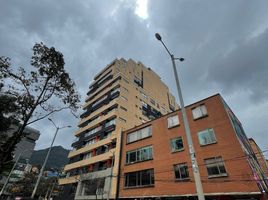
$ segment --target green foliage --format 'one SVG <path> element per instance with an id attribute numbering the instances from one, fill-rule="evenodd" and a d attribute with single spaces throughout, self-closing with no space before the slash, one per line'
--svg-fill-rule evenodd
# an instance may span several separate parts
<path id="1" fill-rule="evenodd" d="M 64 69 L 65 62 L 62 53 L 56 51 L 54 47 L 49 48 L 42 43 L 36 43 L 33 48 L 33 55 L 31 59 L 31 67 L 27 68 L 20 67 L 18 68 L 11 67 L 10 59 L 6 57 L 0 57 L 0 81 L 1 95 L 10 98 L 13 106 L 9 105 L 9 101 L 5 101 L 5 98 L 2 98 L 3 105 L 2 106 L 7 108 L 12 113 L 16 113 L 16 120 L 18 120 L 20 124 L 19 129 L 0 146 L 0 160 L 2 161 L 0 164 L 0 173 L 2 169 L 2 163 L 5 163 L 18 142 L 24 137 L 24 130 L 26 126 L 37 121 L 45 118 L 53 113 L 58 112 L 64 109 L 69 109 L 73 112 L 77 111 L 79 100 L 79 96 L 75 88 L 75 84 Z M 1 123 L 2 125 L 5 120 L 10 120 L 1 112 L 0 117 L 2 114 Z"/>
<path id="2" fill-rule="evenodd" d="M 37 176 L 35 174 L 31 173 L 26 173 L 23 179 L 11 185 L 8 189 L 8 191 L 14 195 L 27 197 L 31 196 L 35 184 L 37 180 Z M 37 189 L 36 196 L 42 196 L 44 197 L 51 189 L 54 183 L 56 182 L 56 184 L 54 187 L 54 188 L 58 187 L 57 184 L 57 179 L 56 177 L 46 178 L 42 177 L 41 180 Z"/>

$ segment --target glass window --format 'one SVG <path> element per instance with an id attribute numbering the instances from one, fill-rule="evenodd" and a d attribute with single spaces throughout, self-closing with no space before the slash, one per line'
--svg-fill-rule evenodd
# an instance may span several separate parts
<path id="1" fill-rule="evenodd" d="M 154 105 L 155 105 L 155 101 L 152 99 L 150 99 L 150 102 Z"/>
<path id="2" fill-rule="evenodd" d="M 136 149 L 132 151 L 128 151 L 126 154 L 126 164 L 136 163 L 137 162 L 149 160 L 153 158 L 152 151 L 152 146 L 146 146 L 148 147 L 144 147 L 137 149 Z"/>
<path id="3" fill-rule="evenodd" d="M 219 157 L 215 157 L 203 160 L 205 161 L 205 162 L 208 174 L 209 177 L 226 176 L 227 176 L 227 174 L 224 164 L 224 162 L 221 156 L 217 156 Z"/>
<path id="4" fill-rule="evenodd" d="M 179 138 L 173 138 L 171 141 L 172 152 L 179 151 L 184 149 L 182 137 L 177 137 Z"/>
<path id="5" fill-rule="evenodd" d="M 171 128 L 176 126 L 179 125 L 179 119 L 178 115 L 174 115 L 176 116 L 172 116 L 167 118 L 168 124 L 168 128 Z"/>
<path id="6" fill-rule="evenodd" d="M 147 127 L 146 127 L 142 129 L 128 134 L 127 137 L 127 143 L 130 143 L 135 141 L 140 140 L 144 138 L 146 138 L 152 135 L 152 130 L 151 126 Z"/>
<path id="7" fill-rule="evenodd" d="M 205 105 L 201 105 L 193 109 L 192 110 L 193 118 L 196 119 L 201 118 L 205 116 L 207 116 L 207 110 Z"/>
<path id="8" fill-rule="evenodd" d="M 125 176 L 125 187 L 134 187 L 147 186 L 154 185 L 154 171 L 153 169 L 150 169 L 141 171 L 126 173 Z"/>
<path id="9" fill-rule="evenodd" d="M 127 109 L 125 107 L 121 106 L 120 107 L 121 109 L 127 112 Z"/>
<path id="10" fill-rule="evenodd" d="M 84 153 L 83 159 L 87 159 L 91 157 L 92 155 L 92 153 L 90 152 L 85 154 Z"/>
<path id="11" fill-rule="evenodd" d="M 214 131 L 211 127 L 210 129 L 208 129 L 198 132 L 198 136 L 199 142 L 200 145 L 204 145 L 211 144 L 216 142 L 216 139 Z"/>
<path id="12" fill-rule="evenodd" d="M 107 122 L 106 121 L 105 127 L 108 127 L 115 124 L 115 118 L 112 119 Z"/>
<path id="13" fill-rule="evenodd" d="M 122 99 L 126 101 L 127 101 L 127 98 L 123 96 L 121 96 Z"/>
<path id="14" fill-rule="evenodd" d="M 188 167 L 186 163 L 182 163 L 180 164 L 174 165 L 174 167 L 175 175 L 176 179 L 180 179 L 180 180 L 184 179 L 188 179 L 189 178 L 189 174 Z"/>

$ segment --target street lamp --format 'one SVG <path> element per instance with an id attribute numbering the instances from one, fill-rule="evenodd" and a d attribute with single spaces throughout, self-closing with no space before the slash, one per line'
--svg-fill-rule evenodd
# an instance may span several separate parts
<path id="1" fill-rule="evenodd" d="M 48 118 L 48 120 L 52 122 L 56 129 L 53 139 L 51 143 L 51 145 L 49 149 L 44 162 L 40 171 L 40 174 L 39 172 L 38 178 L 33 191 L 31 197 L 32 198 L 34 198 L 35 194 L 41 179 L 43 172 L 47 162 L 49 156 L 53 145 L 56 137 L 59 130 L 65 128 L 69 128 L 72 126 L 66 126 L 60 127 L 56 126 L 54 122 L 53 123 L 52 119 Z"/>
<path id="2" fill-rule="evenodd" d="M 29 149 L 25 149 L 27 150 L 24 150 L 20 153 L 13 166 L 4 184 L 0 192 L 0 196 L 3 194 L 6 187 L 13 172 L 15 168 L 19 161 L 22 154 L 27 151 L 31 151 Z"/>
<path id="3" fill-rule="evenodd" d="M 162 39 L 159 33 L 156 33 L 155 36 L 163 45 L 171 58 L 172 63 L 175 77 L 177 89 L 178 94 L 181 108 L 183 119 L 184 126 L 187 140 L 190 154 L 192 164 L 192 168 L 195 182 L 196 189 L 198 197 L 199 200 L 205 200 L 200 175 L 196 158 L 190 130 L 189 123 L 187 117 L 182 94 L 179 82 L 178 75 L 176 67 L 175 60 L 184 61 L 184 58 L 175 58 L 173 54 L 170 53 L 170 52 L 162 40 Z"/>

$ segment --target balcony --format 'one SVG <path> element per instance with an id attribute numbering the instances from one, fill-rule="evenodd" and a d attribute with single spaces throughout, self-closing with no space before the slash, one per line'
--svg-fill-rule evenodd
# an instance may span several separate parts
<path id="1" fill-rule="evenodd" d="M 98 118 L 98 119 L 93 121 L 93 123 L 90 123 L 86 126 L 77 130 L 74 135 L 76 136 L 85 131 L 91 127 L 93 127 L 100 123 L 101 122 L 116 115 L 117 111 L 118 110 L 114 110 L 110 112 L 106 115 L 103 115 Z"/>
<path id="2" fill-rule="evenodd" d="M 113 83 L 111 81 L 111 85 L 109 87 L 109 83 L 106 87 L 108 88 L 104 88 L 96 93 L 97 94 L 93 96 L 89 98 L 88 97 L 86 102 L 83 106 L 83 109 L 87 108 L 93 101 L 99 98 L 103 95 L 107 93 L 113 88 L 120 85 L 119 84 L 117 81 Z"/>
<path id="3" fill-rule="evenodd" d="M 112 99 L 114 100 L 110 101 L 108 105 L 105 105 L 99 109 L 93 112 L 88 116 L 84 118 L 82 118 L 78 125 L 79 126 L 86 122 L 87 121 L 91 119 L 92 119 L 93 116 L 96 116 L 103 112 L 104 112 L 108 109 L 116 105 L 117 101 L 117 99 Z"/>
<path id="4" fill-rule="evenodd" d="M 104 145 L 107 144 L 111 143 L 114 138 L 115 140 L 116 136 L 114 133 L 111 137 L 101 140 L 91 145 L 86 146 L 81 148 L 80 149 L 75 151 L 71 151 L 68 156 L 68 158 L 70 158 L 86 152 L 88 152 L 94 149 Z"/>
<path id="5" fill-rule="evenodd" d="M 96 156 L 83 160 L 70 164 L 68 164 L 64 167 L 64 171 L 72 170 L 73 169 L 82 167 L 102 161 L 110 159 L 113 153 L 114 151 L 115 153 L 115 149 L 111 149 L 111 150 L 103 154 Z"/>
<path id="6" fill-rule="evenodd" d="M 59 185 L 71 184 L 72 183 L 78 182 L 80 176 L 78 175 L 74 176 L 72 176 L 64 178 L 60 178 L 59 181 Z"/>
<path id="7" fill-rule="evenodd" d="M 121 76 L 118 72 L 114 77 L 114 78 L 109 80 L 100 87 L 97 89 L 92 93 L 88 93 L 88 95 L 85 101 L 86 101 L 86 103 L 87 105 L 87 102 L 91 100 L 91 99 L 96 97 L 93 97 L 99 94 L 99 93 L 103 93 L 102 91 L 106 89 L 104 88 L 109 88 L 112 86 L 109 86 L 117 83 L 119 82 L 117 81 L 121 79 Z M 86 105 L 84 105 L 83 107 L 84 108 Z"/>
<path id="8" fill-rule="evenodd" d="M 117 91 L 114 93 L 111 92 L 105 95 L 100 99 L 96 101 L 92 104 L 88 108 L 85 112 L 80 115 L 81 118 L 87 117 L 87 116 L 91 115 L 91 113 L 97 110 L 105 105 L 110 104 L 111 101 L 119 96 L 120 92 L 121 91 Z"/>

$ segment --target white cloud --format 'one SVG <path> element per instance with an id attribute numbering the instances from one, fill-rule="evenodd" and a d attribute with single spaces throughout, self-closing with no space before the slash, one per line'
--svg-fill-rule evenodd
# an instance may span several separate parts
<path id="1" fill-rule="evenodd" d="M 148 17 L 147 4 L 148 6 L 148 0 L 137 0 L 136 3 L 135 14 L 141 18 L 143 19 L 147 19 Z"/>

